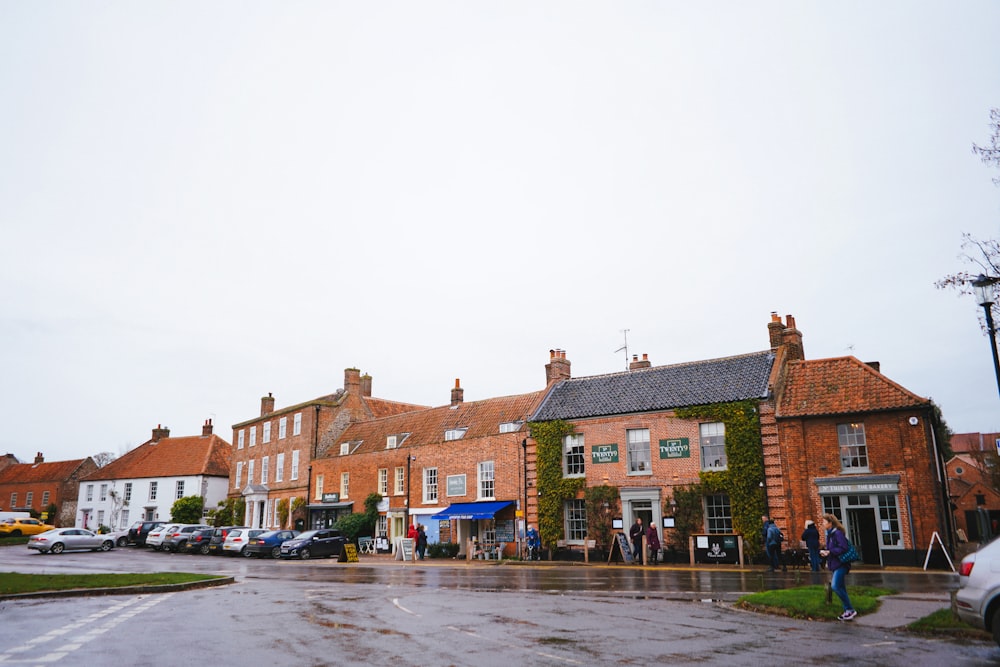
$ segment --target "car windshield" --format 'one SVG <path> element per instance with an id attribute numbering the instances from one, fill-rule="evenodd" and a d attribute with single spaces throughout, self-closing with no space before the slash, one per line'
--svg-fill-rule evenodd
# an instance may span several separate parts
<path id="1" fill-rule="evenodd" d="M 320 531 L 316 530 L 308 531 L 302 533 L 294 539 L 304 540 L 311 539 L 319 534 Z"/>

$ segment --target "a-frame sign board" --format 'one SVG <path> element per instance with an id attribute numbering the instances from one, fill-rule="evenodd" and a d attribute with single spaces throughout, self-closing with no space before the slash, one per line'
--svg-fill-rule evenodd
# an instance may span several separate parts
<path id="1" fill-rule="evenodd" d="M 630 547 L 627 536 L 623 533 L 619 532 L 615 536 L 609 555 L 608 563 L 610 564 L 616 552 L 620 553 L 623 561 L 629 564 L 634 562 L 633 556 Z"/>
<path id="2" fill-rule="evenodd" d="M 931 554 L 934 547 L 935 540 L 936 540 L 947 560 L 952 571 L 954 572 L 955 570 L 953 563 L 937 531 L 935 531 L 932 535 L 925 559 L 923 569 L 927 570 L 928 565 Z"/>

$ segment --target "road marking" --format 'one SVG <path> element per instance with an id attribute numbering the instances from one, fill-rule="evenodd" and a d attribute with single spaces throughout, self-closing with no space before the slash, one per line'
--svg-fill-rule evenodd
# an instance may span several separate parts
<path id="1" fill-rule="evenodd" d="M 399 602 L 398 598 L 394 598 L 392 601 L 394 605 L 399 609 L 405 612 L 415 616 L 420 616 L 420 615 L 402 606 Z"/>
<path id="2" fill-rule="evenodd" d="M 539 651 L 534 652 L 540 656 L 552 659 L 557 660 L 574 664 L 584 664 L 581 662 L 576 660 L 555 655 L 551 654 L 544 653 Z"/>
<path id="3" fill-rule="evenodd" d="M 109 631 L 119 624 L 147 610 L 166 599 L 172 597 L 174 592 L 155 596 L 138 596 L 125 600 L 68 625 L 52 630 L 44 635 L 36 637 L 19 646 L 6 649 L 0 656 L 0 663 L 7 664 L 29 663 L 33 664 L 57 662 L 64 659 L 68 654 Z M 81 634 L 74 635 L 70 642 L 60 644 L 45 654 L 28 656 L 29 651 L 43 651 L 47 643 L 56 643 L 68 633 L 84 629 L 88 628 Z M 114 616 L 97 627 L 87 627 L 99 622 L 109 616 Z"/>

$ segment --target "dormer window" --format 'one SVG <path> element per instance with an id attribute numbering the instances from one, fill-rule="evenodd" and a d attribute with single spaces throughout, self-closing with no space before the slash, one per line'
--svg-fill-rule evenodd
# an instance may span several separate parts
<path id="1" fill-rule="evenodd" d="M 395 449 L 397 446 L 397 441 L 398 437 L 395 435 L 387 436 L 386 443 L 386 449 Z"/>
<path id="2" fill-rule="evenodd" d="M 343 456 L 349 454 L 350 444 L 349 442 L 345 442 L 340 444 L 340 455 Z"/>
<path id="3" fill-rule="evenodd" d="M 524 422 L 522 421 L 515 421 L 511 422 L 507 422 L 499 424 L 499 433 L 506 433 L 517 432 L 523 426 Z"/>
<path id="4" fill-rule="evenodd" d="M 446 430 L 444 439 L 447 441 L 462 439 L 467 431 L 468 427 L 463 428 L 451 429 Z"/>

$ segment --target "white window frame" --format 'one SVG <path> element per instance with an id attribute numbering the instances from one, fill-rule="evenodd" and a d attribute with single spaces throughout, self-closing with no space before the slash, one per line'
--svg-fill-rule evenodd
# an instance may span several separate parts
<path id="1" fill-rule="evenodd" d="M 284 453 L 279 453 L 276 455 L 275 478 L 275 482 L 283 482 L 284 478 L 283 470 L 284 466 Z"/>
<path id="2" fill-rule="evenodd" d="M 349 442 L 344 442 L 340 444 L 340 455 L 343 456 L 349 454 L 350 444 Z"/>
<path id="3" fill-rule="evenodd" d="M 95 485 L 91 484 L 86 485 L 85 500 L 88 502 L 92 502 L 94 497 L 94 486 Z M 12 495 L 11 505 L 12 507 L 16 506 L 16 493 Z"/>
<path id="4" fill-rule="evenodd" d="M 270 421 L 263 423 L 262 430 L 262 443 L 269 443 L 271 439 L 271 422 Z"/>
<path id="5" fill-rule="evenodd" d="M 290 479 L 293 481 L 298 480 L 299 476 L 299 450 L 293 450 L 292 453 L 291 470 Z"/>
<path id="6" fill-rule="evenodd" d="M 10 501 L 10 505 L 11 509 L 13 509 L 17 507 L 17 499 L 18 495 L 16 491 L 11 493 Z"/>
<path id="7" fill-rule="evenodd" d="M 574 434 L 564 436 L 563 441 L 563 452 L 562 461 L 564 478 L 581 478 L 586 476 L 586 468 L 585 439 L 583 434 Z"/>
<path id="8" fill-rule="evenodd" d="M 237 435 L 238 449 L 243 449 L 245 444 L 245 429 L 241 429 Z"/>
<path id="9" fill-rule="evenodd" d="M 838 449 L 842 473 L 870 473 L 870 462 L 867 449 L 867 440 L 863 422 L 837 423 Z"/>
<path id="10" fill-rule="evenodd" d="M 279 440 L 287 438 L 287 417 L 280 417 L 278 424 L 278 438 Z"/>
<path id="11" fill-rule="evenodd" d="M 261 475 L 261 484 L 265 486 L 268 482 L 270 463 L 270 456 L 262 456 Z"/>
<path id="12" fill-rule="evenodd" d="M 510 433 L 519 431 L 523 425 L 524 421 L 514 421 L 512 422 L 504 422 L 499 425 L 499 433 Z"/>
<path id="13" fill-rule="evenodd" d="M 107 498 L 108 484 L 104 483 L 100 485 L 99 494 L 99 500 L 102 502 L 106 502 Z"/>
<path id="14" fill-rule="evenodd" d="M 254 459 L 250 459 L 247 463 L 247 484 L 251 486 L 254 482 L 255 462 Z"/>
<path id="15" fill-rule="evenodd" d="M 461 428 L 455 428 L 446 430 L 444 436 L 444 441 L 450 441 L 462 439 L 466 433 L 469 427 L 463 427 Z"/>
<path id="16" fill-rule="evenodd" d="M 175 484 L 175 500 L 180 499 L 184 497 L 185 481 L 183 480 L 177 480 Z"/>
<path id="17" fill-rule="evenodd" d="M 26 494 L 25 507 L 29 508 L 33 508 L 33 491 L 27 491 Z"/>
<path id="18" fill-rule="evenodd" d="M 423 503 L 428 504 L 437 503 L 439 494 L 438 471 L 437 467 L 423 468 Z"/>
<path id="19" fill-rule="evenodd" d="M 699 423 L 699 432 L 700 454 L 703 471 L 710 471 L 727 470 L 728 464 L 725 449 L 725 424 L 720 422 Z"/>
<path id="20" fill-rule="evenodd" d="M 252 426 L 249 430 L 249 447 L 253 447 L 256 445 L 257 435 L 257 430 L 256 426 Z"/>
<path id="21" fill-rule="evenodd" d="M 341 472 L 340 479 L 340 492 L 341 498 L 345 498 L 349 497 L 350 476 L 350 472 Z"/>
<path id="22" fill-rule="evenodd" d="M 49 504 L 50 492 L 46 490 L 42 495 L 41 506 L 44 510 Z"/>
<path id="23" fill-rule="evenodd" d="M 401 466 L 395 468 L 393 496 L 403 496 L 405 489 L 405 468 Z"/>
<path id="24" fill-rule="evenodd" d="M 493 461 L 483 461 L 478 463 L 477 468 L 477 500 L 494 500 L 496 491 L 495 484 L 495 469 Z"/>
<path id="25" fill-rule="evenodd" d="M 323 496 L 324 486 L 325 479 L 323 474 L 318 474 L 316 477 L 316 491 L 315 500 L 321 500 Z"/>
<path id="26" fill-rule="evenodd" d="M 302 422 L 302 413 L 295 413 L 293 416 L 293 436 L 297 436 L 301 434 Z"/>
<path id="27" fill-rule="evenodd" d="M 384 497 L 388 496 L 388 468 L 380 468 L 378 471 L 377 481 L 379 494 Z"/>
<path id="28" fill-rule="evenodd" d="M 124 485 L 123 499 L 125 503 L 130 503 L 132 497 L 133 482 L 125 482 Z"/>
<path id="29" fill-rule="evenodd" d="M 397 448 L 397 439 L 398 439 L 396 435 L 389 435 L 386 439 L 386 449 L 393 449 Z"/>
<path id="30" fill-rule="evenodd" d="M 241 484 L 242 475 L 244 464 L 244 462 L 240 461 L 236 463 L 236 467 L 235 480 L 234 488 L 239 488 Z"/>
<path id="31" fill-rule="evenodd" d="M 628 465 L 628 475 L 652 475 L 650 428 L 636 428 L 634 429 L 626 429 L 626 445 Z M 645 438 L 641 439 L 644 434 Z"/>
<path id="32" fill-rule="evenodd" d="M 148 494 L 148 500 L 152 501 L 157 499 L 158 491 L 158 481 L 150 481 L 149 485 Z"/>

